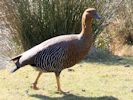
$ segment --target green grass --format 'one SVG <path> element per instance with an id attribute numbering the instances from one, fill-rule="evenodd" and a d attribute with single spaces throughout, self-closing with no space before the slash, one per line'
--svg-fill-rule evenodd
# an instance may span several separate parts
<path id="1" fill-rule="evenodd" d="M 70 94 L 66 95 L 54 93 L 56 92 L 56 82 L 55 77 L 53 73 L 44 73 L 41 77 L 39 81 L 38 85 L 40 89 L 38 90 L 34 90 L 30 88 L 30 87 L 32 83 L 35 79 L 38 73 L 32 67 L 28 66 L 25 67 L 20 69 L 20 70 L 15 73 L 11 74 L 6 70 L 1 70 L 0 73 L 0 100 L 133 100 L 133 62 L 133 58 L 126 58 L 122 60 L 119 60 L 117 63 L 113 61 L 110 64 L 101 62 L 101 63 L 97 62 L 93 62 L 89 63 L 85 61 L 83 61 L 80 63 L 71 68 L 75 71 L 68 71 L 68 69 L 64 70 L 61 74 L 61 83 L 62 89 L 66 91 L 70 91 Z M 129 63 L 129 67 L 125 67 L 125 65 L 128 65 Z"/>

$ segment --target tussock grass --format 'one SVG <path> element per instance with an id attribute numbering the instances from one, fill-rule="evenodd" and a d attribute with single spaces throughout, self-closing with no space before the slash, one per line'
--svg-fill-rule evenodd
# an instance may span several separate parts
<path id="1" fill-rule="evenodd" d="M 109 65 L 97 62 L 98 63 L 87 63 L 83 61 L 83 62 L 78 64 L 71 68 L 75 71 L 68 71 L 68 69 L 64 70 L 61 74 L 61 81 L 62 89 L 68 91 L 66 90 L 70 91 L 70 94 L 66 95 L 60 94 L 56 94 L 56 82 L 55 77 L 53 73 L 44 73 L 41 77 L 39 81 L 38 85 L 40 89 L 36 91 L 37 90 L 32 90 L 30 87 L 32 83 L 35 79 L 37 74 L 38 74 L 34 69 L 29 66 L 22 68 L 18 71 L 16 73 L 10 74 L 5 70 L 1 70 L 0 73 L 0 100 L 52 100 L 132 100 L 133 98 L 133 76 L 132 78 L 133 70 L 133 64 L 130 64 L 130 66 L 126 68 L 124 64 L 114 65 L 116 64 L 111 64 Z M 129 58 L 129 61 L 128 60 L 124 60 L 120 62 L 126 62 L 127 65 L 132 60 L 133 62 L 133 58 Z"/>
<path id="2" fill-rule="evenodd" d="M 106 26 L 113 18 L 114 20 L 115 13 L 119 6 L 122 0 L 119 1 L 115 0 L 109 1 L 111 2 L 101 0 L 95 1 L 97 0 L 73 0 L 69 1 L 59 0 L 14 0 L 8 1 L 10 0 L 5 0 L 8 11 L 7 15 L 11 14 L 9 15 L 11 16 L 7 16 L 7 19 L 10 23 L 11 29 L 14 33 L 18 33 L 18 37 L 21 41 L 24 49 L 28 49 L 36 45 L 45 40 L 59 35 L 76 33 L 80 33 L 81 29 L 81 17 L 84 10 L 89 7 L 95 7 L 102 17 L 103 18 L 99 21 L 94 21 L 93 24 L 93 31 L 95 38 L 96 38 L 99 33 L 103 30 L 103 26 Z"/>

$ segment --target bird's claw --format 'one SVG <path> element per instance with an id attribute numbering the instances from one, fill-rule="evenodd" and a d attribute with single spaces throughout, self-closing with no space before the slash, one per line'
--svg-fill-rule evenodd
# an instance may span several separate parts
<path id="1" fill-rule="evenodd" d="M 69 94 L 70 92 L 71 91 L 67 91 L 57 90 L 56 93 L 59 94 Z"/>
<path id="2" fill-rule="evenodd" d="M 31 87 L 31 88 L 35 90 L 39 90 L 39 89 L 34 82 Z"/>

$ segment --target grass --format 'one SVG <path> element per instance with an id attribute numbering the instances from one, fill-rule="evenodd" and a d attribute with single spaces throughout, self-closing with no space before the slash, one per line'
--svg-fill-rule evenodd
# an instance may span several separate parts
<path id="1" fill-rule="evenodd" d="M 26 50 L 42 42 L 43 41 L 53 37 L 65 34 L 80 33 L 81 29 L 81 18 L 83 11 L 89 7 L 93 7 L 96 8 L 99 13 L 102 17 L 102 19 L 100 20 L 94 20 L 93 23 L 93 31 L 92 29 L 95 38 L 97 37 L 108 23 L 112 22 L 112 19 L 114 19 L 116 14 L 116 10 L 118 9 L 122 2 L 122 0 L 118 1 L 117 2 L 112 0 L 113 1 L 108 2 L 105 0 L 97 0 L 99 1 L 93 0 L 73 0 L 69 1 L 59 0 L 10 0 L 12 1 L 5 0 L 4 3 L 6 7 L 6 11 L 5 11 L 7 22 L 9 22 L 9 28 L 13 34 L 14 39 L 13 37 L 14 42 L 21 44 L 22 48 Z"/>
<path id="2" fill-rule="evenodd" d="M 25 67 L 20 69 L 20 70 L 15 73 L 11 74 L 6 70 L 1 70 L 0 73 L 0 100 L 133 100 L 133 76 L 132 78 L 133 72 L 133 58 L 124 58 L 121 60 L 117 61 L 117 63 L 112 60 L 111 63 L 103 63 L 101 60 L 101 63 L 97 62 L 93 62 L 89 63 L 87 61 L 83 61 L 70 69 L 74 69 L 72 71 L 68 71 L 68 69 L 64 70 L 61 74 L 61 81 L 62 89 L 70 91 L 70 94 L 66 95 L 54 93 L 56 92 L 56 82 L 55 77 L 53 73 L 44 73 L 41 77 L 39 81 L 38 85 L 40 89 L 38 90 L 34 90 L 30 88 L 30 87 L 32 83 L 35 79 L 37 75 L 38 71 L 37 73 L 32 67 L 28 66 Z M 129 65 L 128 67 L 124 65 Z"/>

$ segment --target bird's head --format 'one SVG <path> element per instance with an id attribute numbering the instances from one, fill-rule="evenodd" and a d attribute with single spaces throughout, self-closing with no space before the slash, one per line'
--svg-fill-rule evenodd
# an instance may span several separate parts
<path id="1" fill-rule="evenodd" d="M 86 20 L 89 19 L 95 18 L 96 19 L 101 19 L 101 17 L 97 12 L 95 8 L 89 8 L 85 10 L 83 14 L 82 19 Z"/>
<path id="2" fill-rule="evenodd" d="M 100 19 L 101 18 L 97 12 L 95 8 L 89 8 L 85 10 L 82 16 L 82 29 L 81 33 L 85 33 L 83 34 L 87 33 L 91 33 L 92 31 L 92 20 L 93 18 L 98 19 Z"/>

